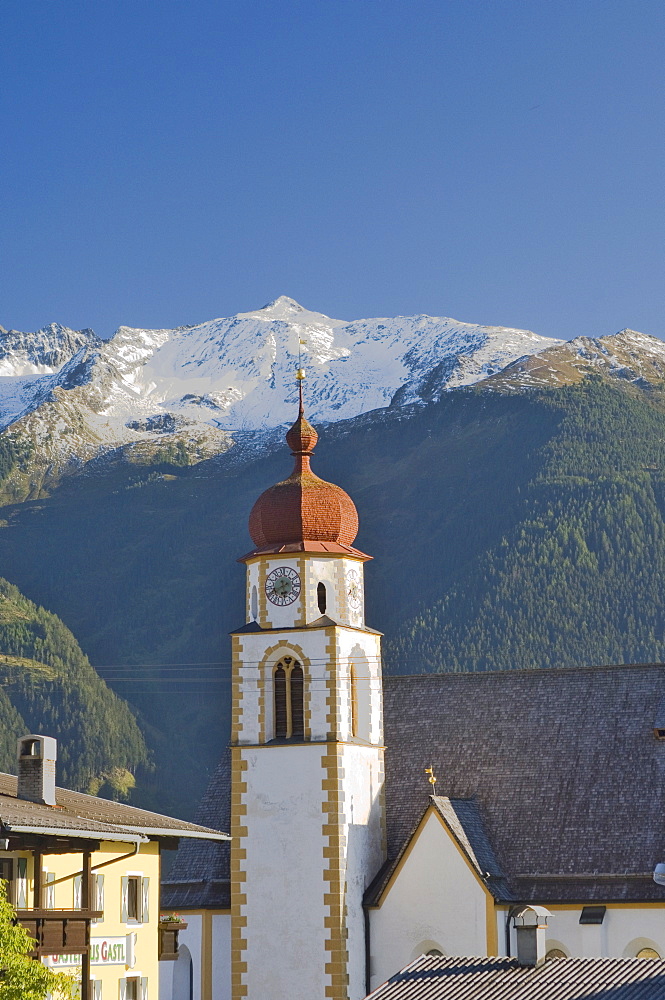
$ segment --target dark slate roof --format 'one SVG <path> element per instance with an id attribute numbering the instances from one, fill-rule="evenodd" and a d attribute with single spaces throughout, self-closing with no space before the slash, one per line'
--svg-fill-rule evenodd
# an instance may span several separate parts
<path id="1" fill-rule="evenodd" d="M 665 1000 L 665 960 L 599 958 L 566 958 L 549 960 L 538 968 L 521 968 L 515 958 L 463 958 L 422 956 L 369 995 L 365 1000 L 593 1000 Z"/>
<path id="2" fill-rule="evenodd" d="M 181 910 L 205 908 L 214 909 L 224 909 L 230 906 L 229 870 L 230 862 L 230 844 L 198 841 L 182 841 L 167 880 L 162 881 L 161 894 L 161 908 L 166 909 Z M 231 755 L 228 749 L 222 757 L 209 785 L 196 817 L 198 822 L 225 830 L 230 829 L 230 801 Z"/>
<path id="3" fill-rule="evenodd" d="M 435 802 L 448 800 L 480 868 L 491 874 L 486 884 L 499 900 L 533 902 L 664 900 L 665 891 L 650 878 L 656 862 L 665 861 L 665 742 L 654 738 L 654 722 L 665 691 L 665 664 L 384 677 L 387 815 L 389 860 L 368 891 L 368 902 L 373 903 L 431 800 L 425 768 L 432 766 L 437 777 Z M 165 885 L 165 906 L 228 905 L 228 846 L 182 844 L 170 878 L 182 881 Z M 217 771 L 197 819 L 217 829 L 229 829 L 229 764 L 225 757 Z"/>
<path id="4" fill-rule="evenodd" d="M 442 796 L 431 796 L 430 804 L 413 828 L 409 836 L 405 839 L 399 852 L 387 860 L 366 890 L 364 902 L 368 905 L 376 905 L 420 824 L 421 820 L 430 808 L 439 813 L 478 875 L 497 898 L 512 899 L 510 887 L 499 865 L 487 836 L 475 802 L 471 800 L 455 800 Z"/>
<path id="5" fill-rule="evenodd" d="M 665 800 L 665 743 L 653 737 L 654 719 L 665 688 L 665 664 L 629 666 L 385 677 L 384 687 L 389 858 L 399 854 L 427 800 L 430 788 L 423 770 L 431 765 L 437 778 L 436 791 L 452 799 L 471 800 L 502 871 L 511 881 L 507 898 L 542 901 L 664 899 L 665 892 L 650 879 L 655 863 L 665 859 L 663 807 Z"/>
<path id="6" fill-rule="evenodd" d="M 50 806 L 36 803 L 17 797 L 17 776 L 0 773 L 0 828 L 4 833 L 55 833 L 83 838 L 116 840 L 156 837 L 194 837 L 216 842 L 224 836 L 217 829 L 137 808 L 133 806 L 62 788 L 56 788 L 56 806 Z"/>

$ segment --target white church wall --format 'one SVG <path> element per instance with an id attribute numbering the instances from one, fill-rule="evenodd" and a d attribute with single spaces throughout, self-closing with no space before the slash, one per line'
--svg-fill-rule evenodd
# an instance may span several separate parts
<path id="1" fill-rule="evenodd" d="M 307 954 L 325 955 L 325 921 L 323 863 L 324 858 L 322 764 L 325 747 L 313 745 L 286 746 L 242 750 L 248 766 L 243 775 L 248 787 L 242 801 L 247 809 L 245 819 L 248 835 L 241 841 L 246 854 L 243 864 L 246 900 L 241 912 L 247 921 L 247 945 L 242 958 L 247 964 L 246 980 L 249 998 L 289 996 L 294 1000 L 307 1000 L 325 995 L 325 981 L 321 964 L 307 961 Z M 295 992 L 293 969 L 298 969 Z M 289 978 L 279 982 L 280 971 Z"/>
<path id="2" fill-rule="evenodd" d="M 579 904 L 569 907 L 543 902 L 553 915 L 548 920 L 546 950 L 555 949 L 562 950 L 568 957 L 635 957 L 642 948 L 650 948 L 658 952 L 661 957 L 665 957 L 665 905 L 642 905 L 608 904 L 602 924 L 583 925 L 579 923 L 583 904 Z M 500 953 L 505 955 L 505 921 L 507 910 L 497 912 Z M 511 954 L 516 955 L 515 931 L 510 921 Z M 606 905 L 596 899 L 585 905 Z"/>
<path id="3" fill-rule="evenodd" d="M 412 960 L 415 952 L 436 948 L 446 955 L 470 956 L 487 954 L 487 894 L 476 878 L 452 837 L 436 813 L 430 813 L 401 866 L 379 908 L 370 910 L 371 988 L 375 988 Z"/>
<path id="4" fill-rule="evenodd" d="M 212 958 L 212 1000 L 231 1000 L 231 914 L 214 914 L 212 918 L 212 937 L 213 941 Z"/>
<path id="5" fill-rule="evenodd" d="M 344 814 L 344 826 L 342 832 L 347 844 L 347 920 L 349 968 L 349 1000 L 361 1000 L 365 995 L 365 930 L 363 904 L 364 892 L 383 862 L 382 826 L 383 792 L 383 772 L 382 761 L 374 748 L 357 745 L 345 745 L 342 752 L 343 781 L 344 789 L 342 807 Z"/>
<path id="6" fill-rule="evenodd" d="M 550 908 L 553 915 L 548 922 L 548 939 L 547 948 L 563 945 L 563 949 L 570 957 L 635 957 L 642 948 L 649 947 L 657 951 L 661 957 L 665 957 L 665 907 L 613 906 L 609 904 L 601 925 L 580 925 L 581 906 L 571 909 Z M 550 937 L 561 945 L 549 943 Z"/>
<path id="7" fill-rule="evenodd" d="M 382 700 L 380 696 L 382 680 L 381 669 L 380 637 L 370 633 L 339 629 L 337 637 L 340 674 L 340 739 L 351 739 L 351 699 L 350 664 L 355 665 L 358 713 L 361 728 L 357 736 L 377 745 L 382 745 L 383 739 Z"/>

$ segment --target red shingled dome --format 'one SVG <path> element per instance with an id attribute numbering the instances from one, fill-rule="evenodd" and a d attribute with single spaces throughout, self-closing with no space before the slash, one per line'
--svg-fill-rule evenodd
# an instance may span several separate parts
<path id="1" fill-rule="evenodd" d="M 317 433 L 305 418 L 301 408 L 298 418 L 285 437 L 295 458 L 294 468 L 289 478 L 269 488 L 256 501 L 250 514 L 249 523 L 250 534 L 257 548 L 308 541 L 331 542 L 351 547 L 358 530 L 358 516 L 354 503 L 343 489 L 320 478 L 310 469 L 310 457 L 318 439 Z"/>

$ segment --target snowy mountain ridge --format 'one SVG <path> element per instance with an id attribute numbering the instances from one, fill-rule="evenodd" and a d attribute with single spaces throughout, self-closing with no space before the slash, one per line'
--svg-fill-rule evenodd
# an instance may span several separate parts
<path id="1" fill-rule="evenodd" d="M 110 340 L 103 341 L 90 330 L 74 331 L 55 323 L 33 334 L 0 330 L 0 428 L 25 456 L 23 484 L 15 495 L 37 494 L 44 480 L 95 460 L 117 457 L 140 462 L 195 462 L 226 451 L 238 440 L 270 442 L 278 429 L 292 422 L 297 404 L 296 368 L 305 368 L 306 412 L 319 425 L 390 408 L 436 401 L 447 391 L 481 382 L 489 388 L 524 389 L 578 379 L 595 366 L 603 366 L 614 377 L 641 379 L 645 366 L 654 378 L 665 377 L 665 343 L 629 330 L 610 338 L 579 338 L 568 343 L 518 329 L 470 324 L 426 315 L 345 321 L 307 310 L 285 295 L 258 310 L 173 329 L 147 330 L 121 326 Z"/>
<path id="2" fill-rule="evenodd" d="M 203 424 L 233 432 L 240 429 L 257 430 L 278 426 L 292 419 L 296 388 L 294 376 L 300 357 L 307 374 L 308 413 L 315 422 L 338 420 L 389 405 L 399 392 L 397 403 L 434 399 L 445 389 L 474 383 L 519 357 L 559 343 L 526 331 L 461 323 L 451 319 L 425 316 L 369 319 L 346 322 L 304 309 L 293 300 L 283 296 L 262 309 L 174 330 L 144 330 L 121 327 L 109 341 L 101 341 L 90 331 L 73 331 L 55 324 L 33 334 L 7 333 L 0 335 L 0 426 L 7 426 L 42 404 L 57 386 L 70 389 L 88 385 L 88 403 L 114 437 L 123 441 L 141 432 L 127 435 L 126 421 L 170 412 L 188 423 Z"/>

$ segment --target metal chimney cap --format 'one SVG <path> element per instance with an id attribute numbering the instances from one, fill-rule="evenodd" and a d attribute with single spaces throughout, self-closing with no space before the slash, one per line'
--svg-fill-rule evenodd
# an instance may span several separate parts
<path id="1" fill-rule="evenodd" d="M 544 906 L 534 904 L 520 907 L 517 911 L 513 913 L 513 919 L 515 927 L 546 927 L 548 918 L 553 914 Z"/>
<path id="2" fill-rule="evenodd" d="M 660 885 L 665 885 L 665 863 L 658 863 L 655 868 L 653 874 L 653 881 Z"/>

